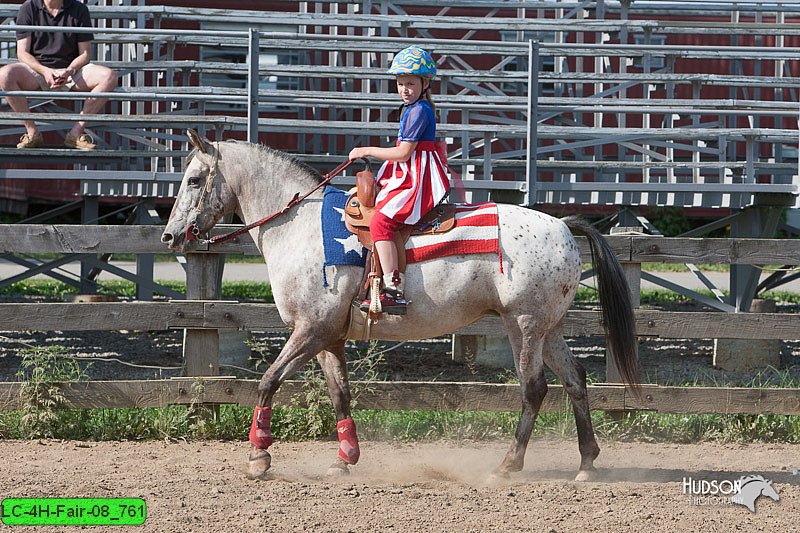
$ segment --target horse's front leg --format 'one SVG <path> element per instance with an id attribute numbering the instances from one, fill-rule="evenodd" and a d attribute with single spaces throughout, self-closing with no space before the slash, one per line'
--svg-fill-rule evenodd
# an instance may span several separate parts
<path id="1" fill-rule="evenodd" d="M 341 475 L 349 473 L 348 465 L 356 464 L 360 455 L 360 449 L 355 424 L 352 419 L 350 409 L 351 398 L 346 361 L 344 354 L 344 343 L 339 342 L 319 353 L 317 357 L 324 374 L 337 419 L 337 436 L 340 444 L 337 457 L 335 461 L 328 470 L 328 475 Z"/>
<path id="2" fill-rule="evenodd" d="M 280 386 L 285 380 L 296 372 L 324 347 L 329 344 L 324 335 L 316 334 L 308 328 L 296 327 L 276 360 L 265 372 L 258 386 L 259 399 L 255 408 L 249 436 L 249 440 L 252 446 L 249 459 L 247 476 L 252 479 L 266 479 L 268 470 L 271 466 L 271 456 L 267 450 L 273 442 L 271 427 L 272 403 L 275 394 Z"/>

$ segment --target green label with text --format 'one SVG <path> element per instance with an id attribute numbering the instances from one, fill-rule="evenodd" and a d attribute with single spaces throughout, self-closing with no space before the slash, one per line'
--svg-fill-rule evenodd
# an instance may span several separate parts
<path id="1" fill-rule="evenodd" d="M 89 525 L 143 525 L 147 515 L 146 502 L 139 498 L 4 498 L 0 504 L 0 521 L 6 525 Z"/>

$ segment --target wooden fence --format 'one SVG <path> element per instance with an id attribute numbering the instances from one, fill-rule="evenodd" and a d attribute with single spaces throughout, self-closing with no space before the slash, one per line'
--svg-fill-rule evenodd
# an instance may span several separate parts
<path id="1" fill-rule="evenodd" d="M 9 331 L 186 329 L 185 362 L 189 377 L 166 380 L 91 382 L 65 385 L 64 392 L 70 407 L 146 407 L 195 402 L 253 405 L 256 400 L 257 381 L 218 376 L 218 330 L 228 328 L 261 331 L 287 331 L 274 305 L 214 300 L 219 297 L 216 271 L 218 254 L 200 250 L 187 254 L 187 297 L 197 299 L 160 302 L 50 303 L 0 304 L 0 329 Z M 768 389 L 712 387 L 665 387 L 645 384 L 642 400 L 634 397 L 619 384 L 590 386 L 591 408 L 616 411 L 641 409 L 667 412 L 766 413 L 800 415 L 800 389 Z M 645 261 L 747 264 L 800 264 L 800 241 L 767 239 L 679 239 L 633 235 L 608 236 L 612 248 L 629 271 Z M 161 226 L 5 225 L 0 225 L 0 250 L 29 253 L 95 254 L 103 252 L 163 253 L 160 242 Z M 698 338 L 800 339 L 800 315 L 775 313 L 668 312 L 636 309 L 637 330 L 641 337 Z M 480 383 L 438 383 L 380 382 L 370 383 L 358 401 L 359 408 L 518 411 L 520 401 L 518 386 Z M 598 312 L 570 310 L 563 324 L 565 336 L 600 335 L 603 331 Z M 498 318 L 486 317 L 454 333 L 464 335 L 504 335 Z M 258 254 L 248 234 L 215 247 L 215 252 Z M 552 385 L 543 407 L 544 411 L 562 411 L 569 407 L 562 387 Z M 18 383 L 0 383 L 0 410 L 18 407 Z M 289 382 L 282 387 L 277 403 L 291 402 L 301 383 Z M 192 382 L 203 380 L 203 393 L 190 393 Z M 588 242 L 578 239 L 583 255 L 588 260 Z M 228 232 L 231 226 L 219 226 L 213 233 Z"/>

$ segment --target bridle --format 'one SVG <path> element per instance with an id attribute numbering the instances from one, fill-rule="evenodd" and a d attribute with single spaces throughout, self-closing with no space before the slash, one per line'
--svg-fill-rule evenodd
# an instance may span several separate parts
<path id="1" fill-rule="evenodd" d="M 197 215 L 204 203 L 206 198 L 213 188 L 213 183 L 217 174 L 220 154 L 219 145 L 217 145 L 213 158 L 213 162 L 210 170 L 205 182 L 203 189 L 193 210 Z M 196 240 L 201 232 L 196 224 L 196 215 L 194 219 L 188 226 L 186 232 L 186 236 L 187 240 Z"/>
<path id="2" fill-rule="evenodd" d="M 261 226 L 285 213 L 295 205 L 301 202 L 316 191 L 327 185 L 341 172 L 356 161 L 349 159 L 324 175 L 320 183 L 303 195 L 297 192 L 281 210 L 250 224 L 226 234 L 214 236 L 207 240 L 198 238 L 201 232 L 196 223 L 196 219 L 190 223 L 186 230 L 186 241 L 197 240 L 202 244 L 212 245 L 227 241 L 247 232 L 253 228 Z M 217 146 L 212 165 L 203 190 L 194 209 L 195 213 L 199 213 L 206 197 L 211 191 L 217 172 L 219 160 L 219 146 Z M 369 167 L 369 161 L 365 158 L 361 159 Z"/>

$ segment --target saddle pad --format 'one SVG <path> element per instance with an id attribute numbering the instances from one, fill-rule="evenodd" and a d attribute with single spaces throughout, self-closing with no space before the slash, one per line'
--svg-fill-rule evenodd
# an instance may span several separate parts
<path id="1" fill-rule="evenodd" d="M 500 254 L 499 245 L 499 224 L 497 203 L 489 203 L 457 205 L 455 215 L 455 226 L 452 230 L 441 234 L 411 236 L 406 245 L 406 255 L 407 263 L 420 262 L 446 256 L 483 253 L 495 253 Z"/>
<path id="2" fill-rule="evenodd" d="M 454 255 L 485 253 L 499 253 L 499 225 L 497 203 L 461 204 L 456 208 L 455 219 L 455 227 L 447 233 L 430 235 L 418 235 L 410 237 L 406 244 L 406 253 L 407 263 L 418 262 Z M 324 286 L 328 287 L 324 269 L 329 266 L 342 265 L 364 266 L 367 250 L 360 243 L 357 236 L 348 231 L 344 223 L 344 212 L 348 194 L 333 187 L 326 187 L 322 207 L 322 231 L 325 262 L 323 268 Z"/>
<path id="3" fill-rule="evenodd" d="M 325 269 L 329 266 L 342 265 L 352 265 L 364 267 L 365 265 L 367 251 L 358 240 L 358 236 L 349 232 L 344 223 L 344 208 L 349 194 L 328 185 L 324 191 L 321 215 L 324 254 L 323 277 L 323 286 L 327 287 L 327 282 Z"/>

